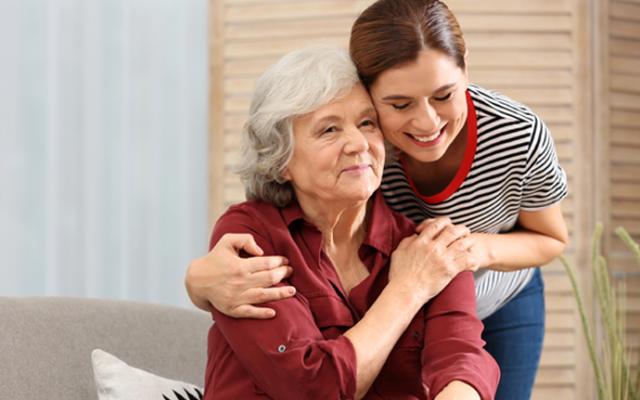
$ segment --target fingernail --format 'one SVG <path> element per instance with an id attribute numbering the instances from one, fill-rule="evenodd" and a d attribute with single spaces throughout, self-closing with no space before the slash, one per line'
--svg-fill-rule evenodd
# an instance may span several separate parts
<path id="1" fill-rule="evenodd" d="M 289 290 L 289 295 L 293 296 L 294 294 L 295 296 L 296 291 L 295 287 L 290 287 Z"/>

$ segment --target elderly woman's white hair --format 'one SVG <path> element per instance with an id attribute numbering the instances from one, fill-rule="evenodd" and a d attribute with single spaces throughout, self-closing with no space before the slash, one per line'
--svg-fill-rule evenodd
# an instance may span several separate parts
<path id="1" fill-rule="evenodd" d="M 293 149 L 292 121 L 296 117 L 309 113 L 330 102 L 346 92 L 359 82 L 357 71 L 346 50 L 337 47 L 323 46 L 313 46 L 290 52 L 265 71 L 257 81 L 248 119 L 243 130 L 243 155 L 241 163 L 237 170 L 244 184 L 247 198 L 266 201 L 281 207 L 286 206 L 294 196 L 291 185 L 283 179 L 282 173 L 292 155 Z"/>

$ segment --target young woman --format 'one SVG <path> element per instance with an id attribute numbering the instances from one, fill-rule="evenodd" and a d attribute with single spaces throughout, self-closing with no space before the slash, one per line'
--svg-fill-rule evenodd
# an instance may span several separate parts
<path id="1" fill-rule="evenodd" d="M 544 331 L 544 292 L 539 266 L 550 261 L 562 252 L 569 239 L 559 203 L 566 195 L 566 177 L 557 160 L 552 139 L 544 123 L 528 108 L 506 97 L 469 83 L 466 59 L 467 52 L 462 32 L 454 16 L 443 2 L 435 0 L 379 0 L 364 11 L 354 23 L 350 43 L 351 56 L 377 110 L 381 129 L 389 145 L 386 165 L 381 187 L 387 204 L 418 222 L 439 216 L 448 216 L 454 223 L 466 225 L 471 231 L 471 255 L 474 259 L 478 313 L 485 326 L 483 338 L 501 369 L 501 380 L 496 399 L 526 399 L 530 397 L 541 353 Z M 206 309 L 210 302 L 227 314 L 238 317 L 267 318 L 273 316 L 273 310 L 255 307 L 259 303 L 293 295 L 293 287 L 269 287 L 291 272 L 286 259 L 279 257 L 241 259 L 238 255 L 240 248 L 257 257 L 262 253 L 249 236 L 229 236 L 220 241 L 209 255 L 193 262 L 188 271 L 187 286 L 194 304 Z"/>

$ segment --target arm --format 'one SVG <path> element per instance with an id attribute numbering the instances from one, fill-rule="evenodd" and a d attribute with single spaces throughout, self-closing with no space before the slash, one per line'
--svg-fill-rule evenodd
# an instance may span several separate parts
<path id="1" fill-rule="evenodd" d="M 557 203 L 542 210 L 536 211 L 520 211 L 517 230 L 508 233 L 500 234 L 472 233 L 471 237 L 473 244 L 471 248 L 471 254 L 474 259 L 475 269 L 486 268 L 504 271 L 509 271 L 546 264 L 561 254 L 568 242 L 568 231 L 561 210 L 560 204 Z"/>
<path id="2" fill-rule="evenodd" d="M 483 348 L 485 342 L 480 338 L 483 326 L 476 313 L 475 289 L 472 272 L 467 271 L 461 273 L 437 296 L 426 306 L 424 348 L 422 355 L 422 371 L 423 381 L 437 400 L 453 398 L 462 400 L 481 399 L 488 400 L 493 398 L 499 381 L 499 369 L 497 363 Z M 454 393 L 458 396 L 451 397 Z"/>
<path id="3" fill-rule="evenodd" d="M 295 288 L 291 286 L 273 286 L 289 275 L 293 271 L 284 257 L 276 256 L 263 257 L 263 251 L 250 234 L 225 234 L 210 245 L 212 249 L 208 254 L 191 262 L 186 273 L 185 284 L 189 296 L 194 305 L 203 310 L 208 311 L 213 307 L 226 315 L 238 318 L 273 318 L 276 312 L 271 308 L 254 306 L 257 304 L 292 297 L 295 293 Z M 244 252 L 253 257 L 241 259 L 240 252 Z"/>

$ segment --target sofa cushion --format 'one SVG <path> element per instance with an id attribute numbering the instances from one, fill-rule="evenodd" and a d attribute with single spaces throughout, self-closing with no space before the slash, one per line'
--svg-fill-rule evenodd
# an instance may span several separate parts
<path id="1" fill-rule="evenodd" d="M 95 381 L 99 400 L 176 400 L 181 399 L 202 400 L 202 389 L 192 384 L 164 378 L 143 370 L 130 366 L 113 355 L 96 348 L 91 355 Z"/>

